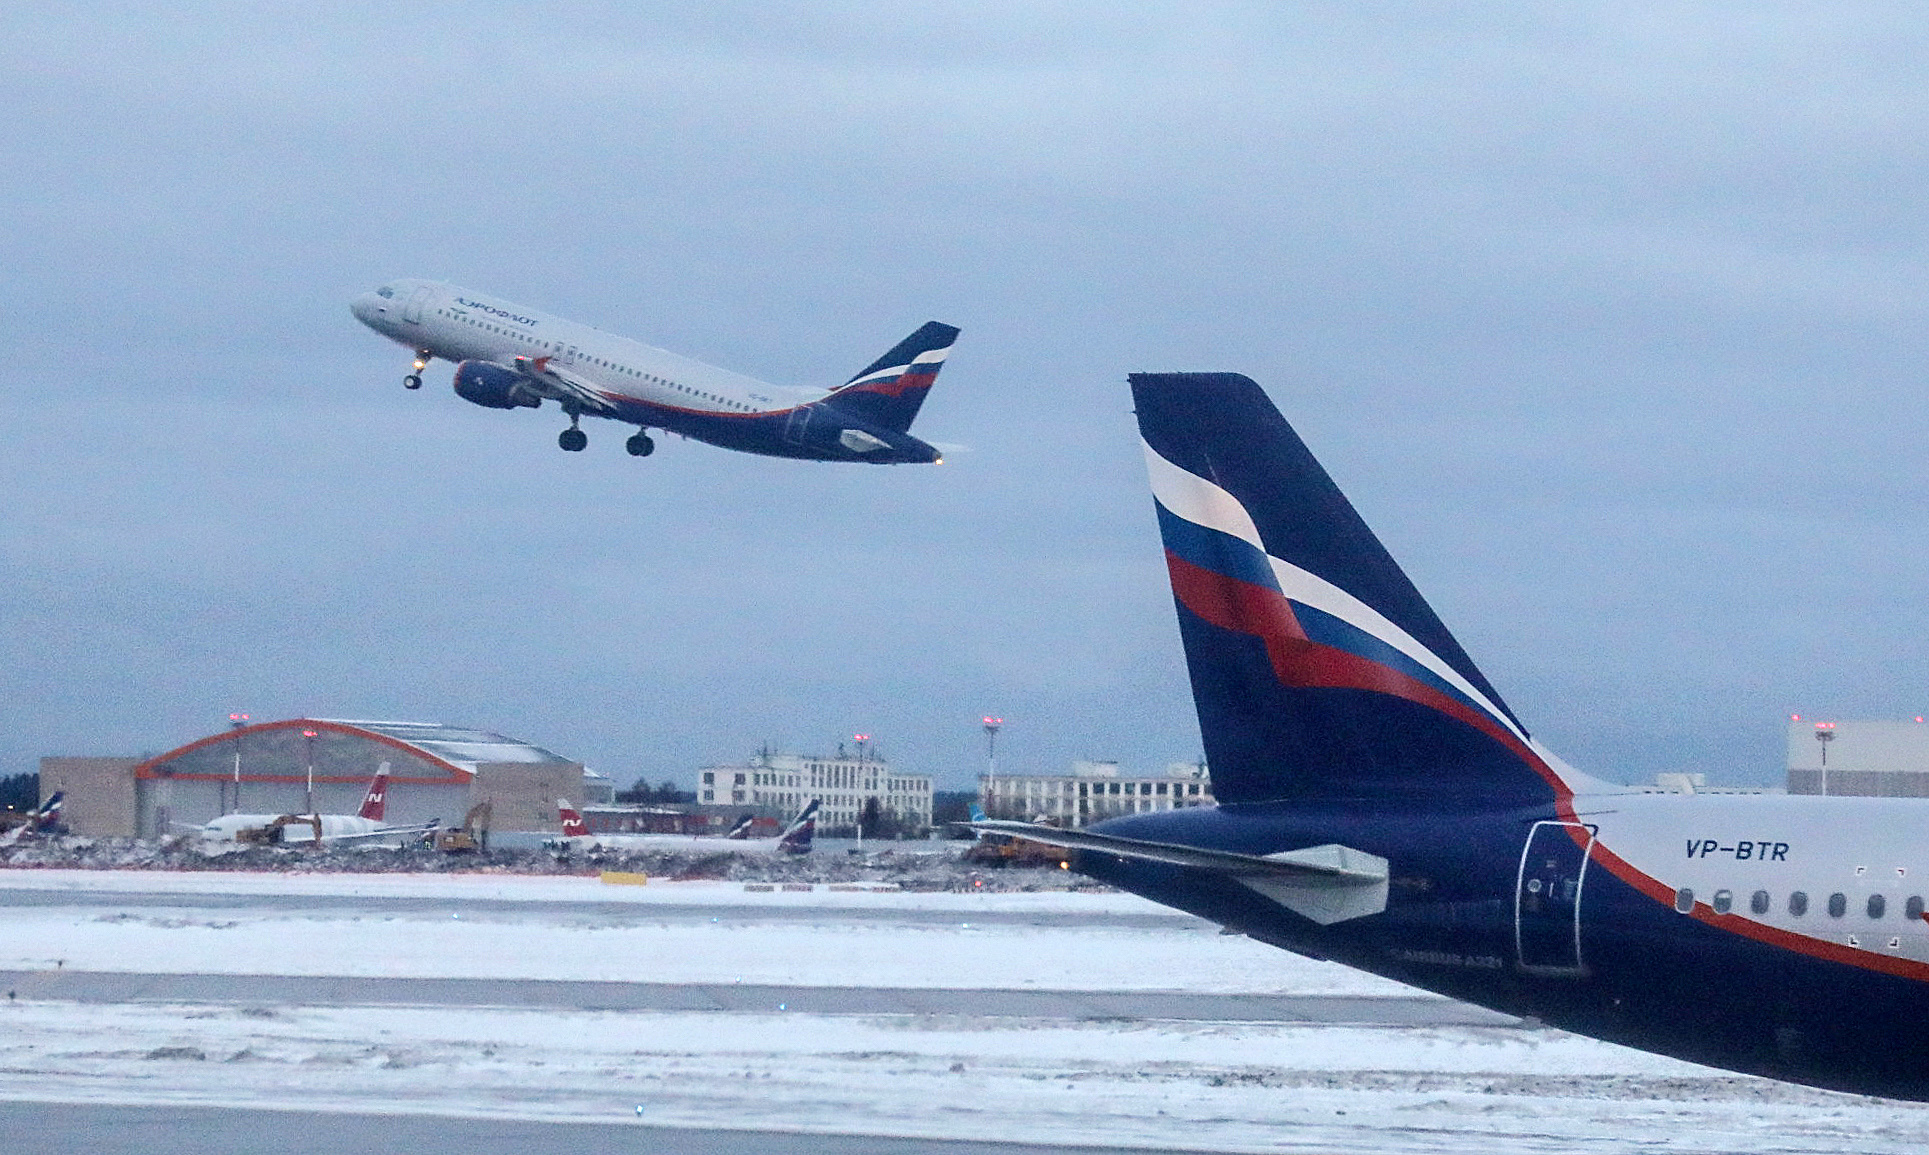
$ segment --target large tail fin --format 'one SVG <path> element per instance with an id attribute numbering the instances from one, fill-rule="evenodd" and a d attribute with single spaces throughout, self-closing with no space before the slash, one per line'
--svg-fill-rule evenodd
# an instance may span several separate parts
<path id="1" fill-rule="evenodd" d="M 573 808 L 567 799 L 558 799 L 557 802 L 563 837 L 568 838 L 587 837 L 590 833 L 584 820 L 578 811 Z"/>
<path id="2" fill-rule="evenodd" d="M 385 819 L 385 800 L 390 774 L 390 763 L 385 761 L 380 764 L 358 812 L 359 817 L 379 822 Z"/>
<path id="3" fill-rule="evenodd" d="M 1130 377 L 1215 796 L 1223 804 L 1347 799 L 1389 804 L 1496 806 L 1547 802 L 1567 788 L 1501 699 L 1256 383 L 1237 373 L 1135 374 Z"/>
<path id="4" fill-rule="evenodd" d="M 796 854 L 809 853 L 812 848 L 816 818 L 820 805 L 820 800 L 812 799 L 782 832 L 778 841 L 778 848 L 781 852 Z"/>
<path id="5" fill-rule="evenodd" d="M 831 394 L 827 400 L 883 429 L 907 432 L 960 331 L 952 326 L 933 321 L 924 325 Z"/>

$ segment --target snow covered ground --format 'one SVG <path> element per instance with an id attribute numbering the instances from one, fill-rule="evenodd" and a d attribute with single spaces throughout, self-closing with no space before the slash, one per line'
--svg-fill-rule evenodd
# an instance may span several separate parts
<path id="1" fill-rule="evenodd" d="M 651 1123 L 1221 1151 L 1420 1152 L 1685 1151 L 1904 1152 L 1929 1146 L 1929 1110 L 1736 1077 L 1546 1030 L 1472 1027 L 1376 1028 L 1203 1022 L 725 1013 L 151 1004 L 89 1005 L 17 999 L 0 1008 L 0 1097 L 67 1102 L 203 1104 L 549 1119 L 635 1127 Z M 50 966 L 119 971 L 683 980 L 811 984 L 1394 994 L 1408 989 L 1221 935 L 1189 919 L 1144 919 L 1156 908 L 1119 894 L 937 895 L 743 892 L 740 883 L 608 888 L 591 880 L 448 877 L 93 875 L 34 871 L 0 874 L 0 888 L 174 894 L 166 906 L 0 904 L 0 970 Z M 274 897 L 292 892 L 430 899 L 407 911 L 275 908 Z M 1052 925 L 1050 915 L 1112 914 L 1129 926 Z M 196 907 L 213 895 L 255 895 L 260 906 Z M 1039 924 L 971 921 L 998 912 L 1040 915 Z M 621 920 L 584 910 L 583 902 L 626 903 Z M 480 912 L 462 903 L 483 896 L 524 900 Z"/>

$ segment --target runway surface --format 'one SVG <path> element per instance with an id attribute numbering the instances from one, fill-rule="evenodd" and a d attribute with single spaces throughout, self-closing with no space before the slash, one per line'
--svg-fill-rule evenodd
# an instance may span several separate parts
<path id="1" fill-rule="evenodd" d="M 736 915 L 765 923 L 819 923 L 825 916 L 821 908 L 721 901 L 638 903 L 590 900 L 546 900 L 540 903 L 466 896 L 430 897 L 388 895 L 201 893 L 189 894 L 124 891 L 63 891 L 0 886 L 0 907 L 42 908 L 97 907 L 124 909 L 175 909 L 211 912 L 362 914 L 433 914 L 459 910 L 466 913 L 537 919 L 589 918 L 615 925 L 639 925 L 681 921 L 708 922 L 720 915 Z M 983 926 L 1140 929 L 1161 930 L 1211 925 L 1179 911 L 1128 912 L 1061 910 L 1025 911 L 983 910 L 968 915 L 972 923 Z M 840 923 L 943 926 L 956 924 L 959 916 L 953 911 L 894 907 L 843 907 L 836 912 Z"/>
<path id="2" fill-rule="evenodd" d="M 119 1106 L 0 1102 L 0 1128 L 8 1155 L 70 1155 L 82 1149 L 93 1155 L 150 1155 L 187 1149 L 212 1155 L 339 1155 L 343 1152 L 424 1151 L 460 1152 L 464 1155 L 528 1155 L 560 1151 L 573 1155 L 1060 1155 L 1065 1146 L 976 1141 L 704 1129 L 615 1124 L 547 1123 L 520 1120 L 152 1106 Z M 1144 1155 L 1162 1148 L 1080 1147 L 1091 1155 Z"/>
<path id="3" fill-rule="evenodd" d="M 1377 997 L 1197 994 L 1171 991 L 1134 992 L 835 987 L 732 983 L 712 984 L 409 978 L 336 978 L 297 976 L 95 972 L 58 970 L 0 972 L 7 998 L 92 1004 L 187 1003 L 206 1006 L 537 1008 L 586 1011 L 677 1011 L 827 1015 L 931 1015 L 1109 1022 L 1145 1021 L 1399 1026 L 1519 1027 L 1520 1020 L 1473 1006 L 1431 997 Z"/>

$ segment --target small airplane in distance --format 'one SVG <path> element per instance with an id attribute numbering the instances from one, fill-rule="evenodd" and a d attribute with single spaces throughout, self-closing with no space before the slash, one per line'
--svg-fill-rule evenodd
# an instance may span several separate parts
<path id="1" fill-rule="evenodd" d="M 885 464 L 942 462 L 941 451 L 908 432 L 960 330 L 930 321 L 837 389 L 799 388 L 773 385 L 476 292 L 433 281 L 404 278 L 354 298 L 350 312 L 369 328 L 413 350 L 415 357 L 404 386 L 420 389 L 422 372 L 435 357 L 456 363 L 453 389 L 463 400 L 494 409 L 538 408 L 554 400 L 571 423 L 557 438 L 561 449 L 580 452 L 588 442 L 579 420 L 587 414 L 638 426 L 624 444 L 631 456 L 648 456 L 656 448 L 648 430 L 659 429 L 729 449 L 775 457 Z"/>
<path id="2" fill-rule="evenodd" d="M 0 847 L 11 846 L 30 834 L 36 835 L 57 832 L 60 827 L 60 816 L 64 801 L 64 791 L 57 790 L 35 809 L 11 817 L 15 819 L 0 834 Z"/>
<path id="3" fill-rule="evenodd" d="M 1929 857 L 1919 832 L 1929 818 L 1929 799 L 1740 793 L 1673 794 L 1609 784 L 1575 770 L 1534 740 L 1257 384 L 1233 373 L 1140 373 L 1129 378 L 1216 806 L 1130 814 L 1078 830 L 981 818 L 975 828 L 1071 849 L 1074 869 L 1280 948 L 1350 966 L 1561 1029 L 1706 1065 L 1859 1094 L 1929 1101 Z"/>
<path id="4" fill-rule="evenodd" d="M 747 814 L 724 836 L 706 836 L 655 834 L 592 834 L 578 811 L 565 799 L 558 799 L 558 809 L 562 824 L 562 837 L 545 844 L 562 850 L 640 850 L 749 855 L 802 854 L 811 852 L 820 800 L 812 798 L 775 839 L 751 838 L 748 833 L 753 819 Z"/>
<path id="5" fill-rule="evenodd" d="M 197 832 L 205 842 L 288 846 L 303 845 L 318 846 L 381 839 L 420 837 L 439 828 L 434 822 L 410 826 L 391 826 L 384 823 L 386 793 L 390 775 L 390 764 L 383 761 L 376 773 L 356 815 L 318 814 L 226 814 L 199 826 L 181 824 L 187 829 Z"/>

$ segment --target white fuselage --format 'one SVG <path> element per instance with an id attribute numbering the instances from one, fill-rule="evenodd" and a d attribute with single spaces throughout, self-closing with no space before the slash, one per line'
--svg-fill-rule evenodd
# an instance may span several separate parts
<path id="1" fill-rule="evenodd" d="M 1929 963 L 1929 922 L 1922 914 L 1929 895 L 1929 854 L 1918 832 L 1929 824 L 1929 798 L 1830 797 L 1772 794 L 1699 794 L 1688 796 L 1655 793 L 1575 797 L 1574 820 L 1596 827 L 1599 848 L 1678 895 L 1678 902 L 1705 917 L 1713 915 L 1750 938 L 1774 931 L 1822 946 Z"/>
<path id="2" fill-rule="evenodd" d="M 351 307 L 355 316 L 369 327 L 420 353 L 454 362 L 481 360 L 507 365 L 519 357 L 544 358 L 617 400 L 629 400 L 698 413 L 749 414 L 786 410 L 824 398 L 830 391 L 774 385 L 490 296 L 439 282 L 404 278 L 356 298 Z"/>
<path id="3" fill-rule="evenodd" d="M 198 828 L 201 839 L 210 842 L 233 842 L 239 840 L 243 832 L 265 830 L 284 816 L 272 814 L 229 814 L 218 817 Z M 385 828 L 382 822 L 357 816 L 324 814 L 319 816 L 322 842 L 350 838 L 364 838 L 381 833 Z M 283 838 L 287 844 L 313 843 L 316 828 L 309 815 L 294 815 L 294 821 L 283 824 Z M 408 831 L 396 831 L 398 837 Z"/>

